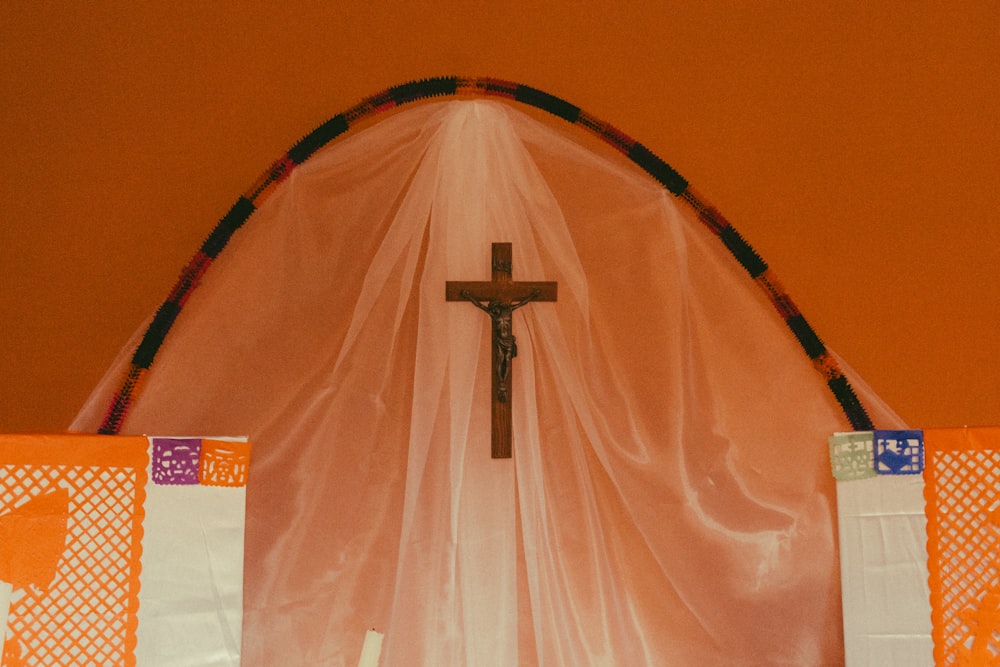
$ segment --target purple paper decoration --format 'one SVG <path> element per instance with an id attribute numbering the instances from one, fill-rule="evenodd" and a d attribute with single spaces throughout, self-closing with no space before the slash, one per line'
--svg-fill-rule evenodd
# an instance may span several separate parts
<path id="1" fill-rule="evenodd" d="M 154 483 L 162 485 L 199 485 L 199 463 L 201 455 L 201 438 L 153 438 L 152 477 Z"/>

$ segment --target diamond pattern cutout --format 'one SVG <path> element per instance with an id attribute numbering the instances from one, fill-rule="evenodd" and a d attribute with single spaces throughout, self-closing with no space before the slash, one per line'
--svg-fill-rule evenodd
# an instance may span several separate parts
<path id="1" fill-rule="evenodd" d="M 21 664 L 74 667 L 81 665 L 135 665 L 134 655 L 141 530 L 145 481 L 145 439 L 126 439 L 135 442 L 135 451 L 123 454 L 120 447 L 109 458 L 110 465 L 101 465 L 102 447 L 95 447 L 94 457 L 81 455 L 79 442 L 73 448 L 45 448 L 44 465 L 20 461 L 26 456 L 7 447 L 0 447 L 0 517 L 34 497 L 58 488 L 69 491 L 69 514 L 65 547 L 53 579 L 44 590 L 32 590 L 11 605 L 8 621 L 10 632 L 4 651 L 7 660 L 19 659 Z"/>
<path id="2" fill-rule="evenodd" d="M 928 525 L 928 546 L 935 661 L 939 665 L 1000 665 L 1000 441 L 995 449 L 967 448 L 936 448 L 928 437 L 925 496 Z"/>

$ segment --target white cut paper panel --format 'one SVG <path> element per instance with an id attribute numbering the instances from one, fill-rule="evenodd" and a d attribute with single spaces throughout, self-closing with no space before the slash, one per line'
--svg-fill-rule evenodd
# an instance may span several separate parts
<path id="1" fill-rule="evenodd" d="M 926 547 L 926 518 L 924 513 L 923 480 L 921 475 L 881 476 L 837 482 L 837 490 L 846 665 L 850 667 L 904 665 L 908 667 L 933 666 L 933 655 Z"/>
<path id="2" fill-rule="evenodd" d="M 136 655 L 138 667 L 236 667 L 240 664 L 245 506 L 245 487 L 221 487 L 201 485 L 160 485 L 155 483 L 150 469 L 146 501 Z M 243 438 L 211 438 L 215 440 L 247 441 Z"/>

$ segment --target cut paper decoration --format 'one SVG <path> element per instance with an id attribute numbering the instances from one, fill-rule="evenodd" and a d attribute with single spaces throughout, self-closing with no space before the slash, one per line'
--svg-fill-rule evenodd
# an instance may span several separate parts
<path id="1" fill-rule="evenodd" d="M 0 664 L 9 667 L 22 664 L 20 642 L 9 629 L 6 624 L 15 590 L 19 598 L 29 591 L 41 593 L 48 589 L 55 576 L 58 565 L 65 548 L 69 513 L 69 495 L 67 489 L 59 488 L 33 497 L 0 518 L 0 606 L 2 658 Z"/>
<path id="2" fill-rule="evenodd" d="M 844 660 L 833 488 L 825 442 L 834 431 L 903 427 L 902 423 L 814 332 L 770 268 L 726 219 L 660 158 L 612 125 L 538 89 L 499 80 L 446 77 L 391 88 L 336 116 L 298 142 L 240 196 L 187 265 L 162 305 L 136 333 L 73 423 L 76 430 L 128 433 L 254 433 L 253 478 L 247 489 L 248 518 L 243 656 L 248 665 L 357 663 L 361 627 L 384 630 L 382 665 L 658 665 L 839 664 Z M 512 390 L 512 459 L 490 459 L 491 321 L 474 308 L 447 302 L 441 288 L 449 281 L 488 281 L 491 242 L 510 243 L 518 276 L 558 283 L 558 301 L 514 310 L 518 354 Z"/>
<path id="3" fill-rule="evenodd" d="M 157 484 L 226 486 L 235 487 L 245 486 L 249 471 L 250 445 L 246 442 L 227 440 L 184 438 L 153 438 L 152 479 Z"/>
<path id="4" fill-rule="evenodd" d="M 145 438 L 0 436 L 0 513 L 4 541 L 3 554 L 9 561 L 2 576 L 11 576 L 16 562 L 26 563 L 35 573 L 34 582 L 23 577 L 11 583 L 26 594 L 10 605 L 7 620 L 8 635 L 4 645 L 4 655 L 29 664 L 54 665 L 79 664 L 134 664 L 147 463 L 147 442 Z M 40 543 L 33 542 L 36 529 L 42 538 Z M 65 519 L 65 531 L 58 530 Z"/>
<path id="5" fill-rule="evenodd" d="M 238 666 L 241 623 L 244 489 L 186 485 L 162 486 L 152 482 L 150 451 L 164 452 L 144 437 L 0 435 L 0 612 L 7 608 L 2 665 L 189 665 Z M 164 439 L 174 445 L 172 462 L 180 459 L 177 452 L 203 448 L 201 439 Z M 249 444 L 211 440 L 212 446 L 248 452 Z"/>
<path id="6" fill-rule="evenodd" d="M 192 485 L 200 483 L 201 451 L 201 440 L 193 438 L 153 438 L 152 480 L 157 484 L 163 484 Z"/>
<path id="7" fill-rule="evenodd" d="M 922 431 L 916 430 L 876 430 L 862 432 L 838 433 L 829 438 L 830 457 L 833 474 L 838 481 L 846 481 L 871 477 L 878 475 L 891 475 L 920 474 L 923 470 L 924 460 Z"/>
<path id="8" fill-rule="evenodd" d="M 922 432 L 918 430 L 877 430 L 873 432 L 874 444 L 874 463 L 877 474 L 882 475 L 918 475 L 922 473 L 924 468 L 924 448 Z"/>
<path id="9" fill-rule="evenodd" d="M 932 609 L 935 664 L 943 667 L 955 665 L 995 665 L 1000 655 L 1000 428 L 964 428 L 960 429 L 928 429 L 924 431 L 926 452 L 925 487 L 927 522 L 930 593 Z"/>
<path id="10" fill-rule="evenodd" d="M 831 457 L 836 484 L 845 656 L 846 667 L 882 667 L 886 665 L 904 665 L 918 667 L 933 665 L 923 489 L 923 479 L 918 475 L 876 475 L 873 462 L 873 448 L 879 432 L 835 433 L 830 439 Z M 914 431 L 898 432 L 894 436 L 883 431 L 882 440 L 911 439 Z"/>
<path id="11" fill-rule="evenodd" d="M 246 485 L 249 470 L 250 450 L 250 443 L 214 440 L 203 440 L 201 444 L 201 455 L 199 469 L 199 482 L 203 485 L 229 487 L 240 487 Z"/>
<path id="12" fill-rule="evenodd" d="M 874 432 L 866 432 L 839 433 L 832 436 L 829 441 L 831 462 L 833 475 L 837 481 L 847 481 L 872 477 L 876 475 L 874 460 Z"/>

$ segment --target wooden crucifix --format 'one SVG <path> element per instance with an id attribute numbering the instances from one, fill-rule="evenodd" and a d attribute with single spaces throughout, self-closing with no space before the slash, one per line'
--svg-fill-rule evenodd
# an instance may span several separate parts
<path id="1" fill-rule="evenodd" d="M 538 281 L 513 282 L 512 277 L 512 243 L 492 243 L 492 278 L 491 282 L 479 281 L 446 281 L 446 301 L 469 301 L 490 316 L 492 324 L 492 417 L 491 453 L 493 458 L 511 458 L 511 362 L 517 354 L 516 340 L 512 330 L 512 312 L 533 301 L 557 301 L 557 283 Z"/>

